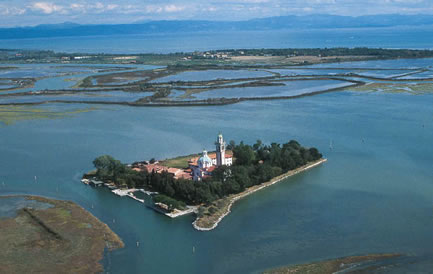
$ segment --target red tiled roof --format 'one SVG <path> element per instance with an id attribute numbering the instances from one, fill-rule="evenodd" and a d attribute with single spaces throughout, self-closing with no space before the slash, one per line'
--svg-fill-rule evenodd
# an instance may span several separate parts
<path id="1" fill-rule="evenodd" d="M 181 170 L 177 168 L 168 168 L 167 170 L 169 173 L 176 174 L 182 171 L 183 170 Z"/>
<path id="2" fill-rule="evenodd" d="M 192 165 L 197 165 L 197 160 L 198 162 L 199 157 L 194 157 L 189 160 L 189 164 Z M 208 155 L 212 160 L 215 159 L 216 159 L 216 153 L 214 152 L 210 153 L 208 153 Z M 230 153 L 226 153 L 225 156 L 225 158 L 231 158 L 234 156 Z"/>
<path id="3" fill-rule="evenodd" d="M 157 173 L 161 173 L 165 171 L 171 174 L 173 174 L 175 179 L 183 178 L 186 179 L 191 179 L 192 177 L 190 174 L 191 170 L 190 169 L 184 170 L 176 168 L 170 168 L 156 164 L 149 164 L 144 166 L 144 168 L 146 168 L 149 173 L 153 172 L 153 171 Z"/>
<path id="4" fill-rule="evenodd" d="M 208 156 L 212 159 L 216 159 L 216 153 L 214 152 L 212 153 L 208 153 Z M 227 153 L 226 151 L 225 158 L 231 158 L 232 156 L 232 154 L 231 153 Z"/>
<path id="5" fill-rule="evenodd" d="M 182 173 L 174 177 L 176 179 L 181 179 L 179 178 L 188 179 L 192 179 L 192 177 L 189 173 L 183 172 L 185 173 Z"/>

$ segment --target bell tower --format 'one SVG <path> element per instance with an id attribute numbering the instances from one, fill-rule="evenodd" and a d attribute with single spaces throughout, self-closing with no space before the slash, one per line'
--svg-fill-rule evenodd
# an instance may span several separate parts
<path id="1" fill-rule="evenodd" d="M 223 139 L 223 135 L 220 133 L 217 138 L 217 140 L 215 144 L 216 146 L 216 165 L 219 166 L 226 165 L 225 156 L 226 143 L 225 142 Z"/>

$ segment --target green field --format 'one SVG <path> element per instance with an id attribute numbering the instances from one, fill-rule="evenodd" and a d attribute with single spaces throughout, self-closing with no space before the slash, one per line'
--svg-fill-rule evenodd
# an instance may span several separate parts
<path id="1" fill-rule="evenodd" d="M 201 156 L 198 154 L 192 154 L 190 155 L 185 156 L 181 156 L 174 158 L 168 159 L 158 162 L 162 165 L 167 167 L 180 168 L 188 168 L 189 166 L 188 161 L 192 158 Z"/>

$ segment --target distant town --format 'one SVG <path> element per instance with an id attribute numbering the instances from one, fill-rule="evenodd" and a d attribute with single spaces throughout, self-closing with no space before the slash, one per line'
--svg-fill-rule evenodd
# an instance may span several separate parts
<path id="1" fill-rule="evenodd" d="M 216 50 L 172 53 L 168 54 L 135 54 L 131 55 L 123 54 L 100 54 L 68 53 L 56 52 L 49 50 L 0 49 L 0 62 L 5 63 L 102 63 L 125 64 L 155 64 L 164 65 L 187 64 L 189 62 L 193 64 L 209 64 L 222 62 L 225 64 L 246 63 L 255 63 L 258 61 L 271 61 L 275 64 L 298 65 L 314 63 L 323 63 L 344 61 L 363 60 L 391 59 L 400 58 L 420 58 L 433 57 L 433 50 L 393 49 L 369 48 L 361 47 L 359 48 L 303 48 L 269 49 L 238 49 Z"/>

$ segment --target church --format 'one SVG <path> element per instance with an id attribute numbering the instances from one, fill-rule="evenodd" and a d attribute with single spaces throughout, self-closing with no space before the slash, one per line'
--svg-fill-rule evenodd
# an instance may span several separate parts
<path id="1" fill-rule="evenodd" d="M 204 178 L 212 176 L 212 171 L 217 167 L 225 165 L 226 166 L 231 166 L 233 162 L 233 157 L 231 152 L 226 152 L 226 143 L 223 138 L 223 134 L 219 134 L 215 143 L 216 147 L 216 152 L 208 153 L 205 149 L 203 152 L 201 157 L 197 158 L 190 159 L 189 164 L 190 169 L 191 167 L 193 180 L 198 181 L 202 180 Z"/>

